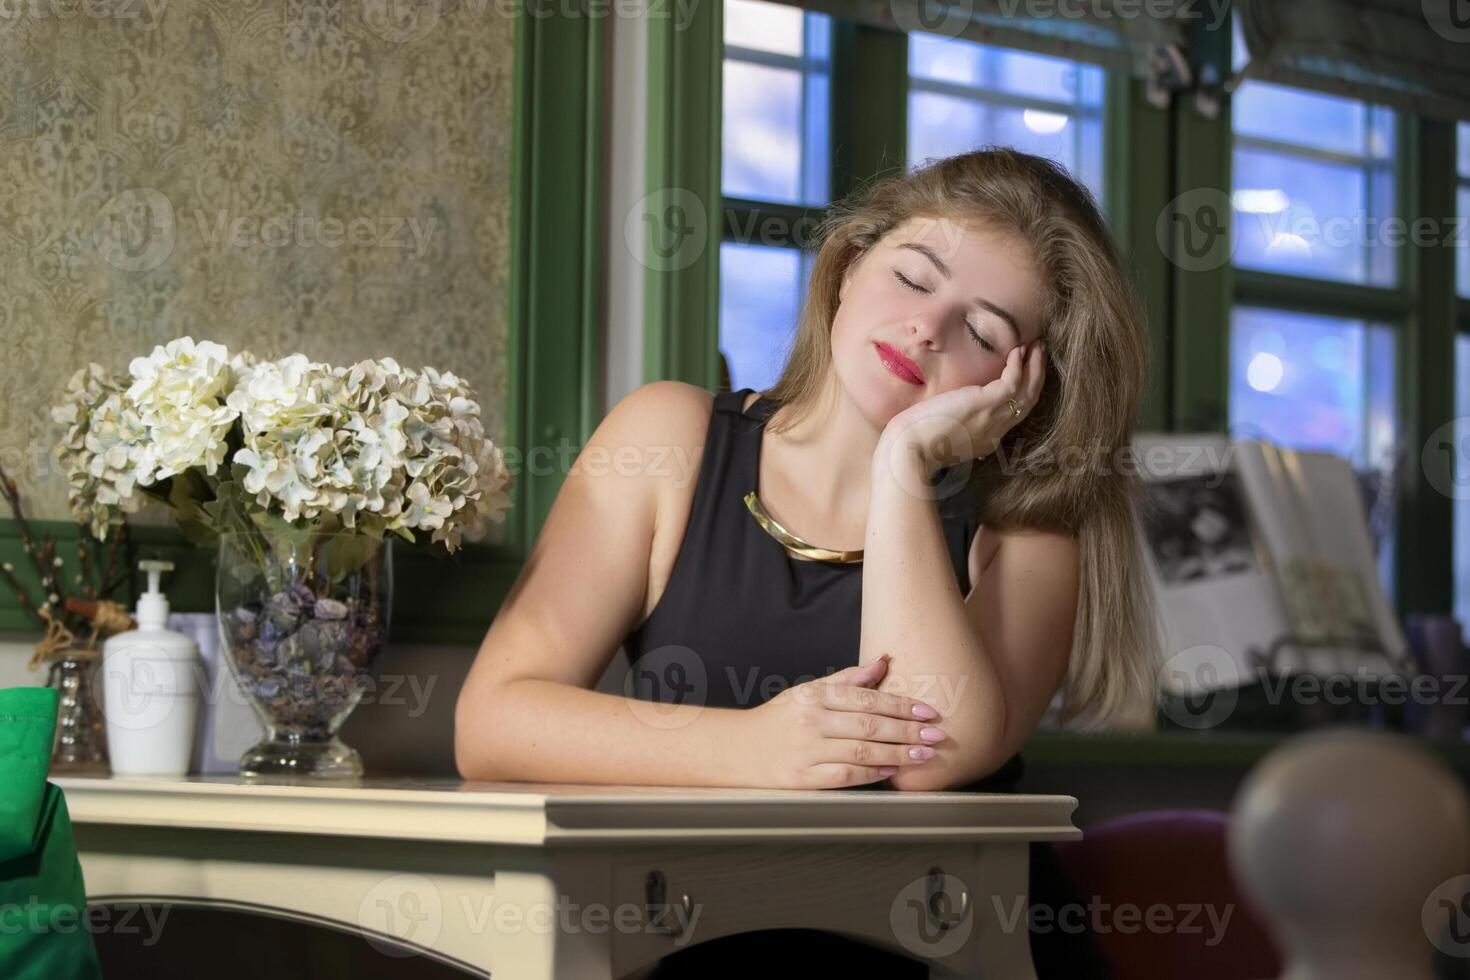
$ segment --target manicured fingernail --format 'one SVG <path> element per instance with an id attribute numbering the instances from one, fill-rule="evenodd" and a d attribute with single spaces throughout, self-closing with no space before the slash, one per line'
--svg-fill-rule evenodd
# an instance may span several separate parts
<path id="1" fill-rule="evenodd" d="M 886 766 L 879 769 L 880 775 L 884 777 L 890 776 L 894 774 L 898 771 L 898 767 L 894 766 Z"/>
<path id="2" fill-rule="evenodd" d="M 909 749 L 909 756 L 914 759 L 922 761 L 931 758 L 935 755 L 935 749 L 925 746 L 917 746 Z"/>
<path id="3" fill-rule="evenodd" d="M 942 740 L 946 737 L 944 732 L 940 728 L 932 726 L 926 726 L 920 730 L 920 737 L 926 741 L 935 742 Z"/>
<path id="4" fill-rule="evenodd" d="M 914 715 L 922 720 L 933 720 L 938 717 L 937 711 L 931 707 L 925 704 L 917 704 L 912 707 L 912 711 Z"/>

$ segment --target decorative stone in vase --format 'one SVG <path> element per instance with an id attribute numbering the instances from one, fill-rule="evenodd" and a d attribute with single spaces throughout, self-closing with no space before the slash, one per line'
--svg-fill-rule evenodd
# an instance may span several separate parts
<path id="1" fill-rule="evenodd" d="M 373 680 L 373 670 L 387 635 L 391 608 L 391 538 L 380 539 L 354 532 L 317 533 L 300 539 L 285 540 L 260 534 L 233 532 L 220 535 L 216 583 L 217 609 L 225 658 L 243 694 L 266 728 L 265 737 L 240 758 L 241 775 L 352 778 L 364 774 L 360 755 L 340 740 L 338 731 Z"/>

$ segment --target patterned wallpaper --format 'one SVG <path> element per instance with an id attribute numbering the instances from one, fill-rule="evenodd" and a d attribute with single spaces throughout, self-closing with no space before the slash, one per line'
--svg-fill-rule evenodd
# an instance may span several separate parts
<path id="1" fill-rule="evenodd" d="M 18 0 L 0 4 L 0 459 L 17 481 L 32 517 L 68 519 L 64 485 L 49 454 L 59 432 L 46 411 L 74 370 L 90 359 L 118 372 L 159 343 L 187 334 L 272 358 L 297 351 L 332 364 L 389 355 L 407 366 L 432 365 L 464 376 L 479 394 L 488 433 L 504 438 L 514 23 L 505 5 L 465 0 Z M 169 514 L 151 506 L 135 523 L 165 523 Z"/>

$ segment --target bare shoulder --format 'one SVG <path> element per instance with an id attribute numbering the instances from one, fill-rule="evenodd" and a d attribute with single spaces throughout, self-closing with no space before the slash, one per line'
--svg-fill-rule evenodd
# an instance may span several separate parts
<path id="1" fill-rule="evenodd" d="M 645 384 L 632 391 L 616 404 L 608 415 L 620 415 L 620 427 L 638 443 L 649 444 L 697 429 L 701 437 L 706 427 L 714 396 L 700 387 L 676 380 L 661 380 Z"/>
<path id="2" fill-rule="evenodd" d="M 618 425 L 618 438 L 626 445 L 636 447 L 647 473 L 657 487 L 657 524 L 663 524 L 670 508 L 692 492 L 692 482 L 697 479 L 715 396 L 706 389 L 677 380 L 660 380 L 640 386 L 620 401 L 613 411 L 623 416 Z"/>
<path id="3" fill-rule="evenodd" d="M 715 397 L 703 388 L 680 381 L 662 380 L 642 385 L 626 396 L 611 412 L 622 416 L 618 424 L 618 435 L 628 444 L 647 452 L 650 465 L 661 455 L 687 456 L 692 449 L 702 446 L 706 437 Z M 658 466 L 656 472 L 662 472 L 666 467 Z"/>

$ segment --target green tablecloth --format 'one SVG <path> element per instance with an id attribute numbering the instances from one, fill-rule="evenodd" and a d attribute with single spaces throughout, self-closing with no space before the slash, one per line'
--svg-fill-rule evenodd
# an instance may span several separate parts
<path id="1" fill-rule="evenodd" d="M 44 687 L 0 689 L 0 978 L 7 980 L 85 980 L 101 976 L 91 932 L 87 928 L 85 887 L 64 796 L 47 778 L 57 715 L 58 691 Z"/>

